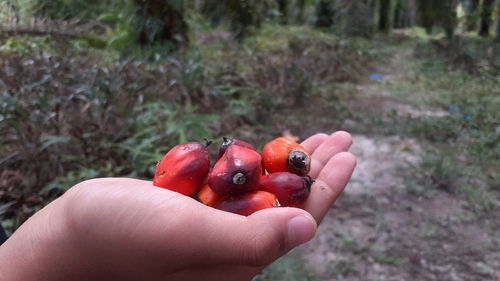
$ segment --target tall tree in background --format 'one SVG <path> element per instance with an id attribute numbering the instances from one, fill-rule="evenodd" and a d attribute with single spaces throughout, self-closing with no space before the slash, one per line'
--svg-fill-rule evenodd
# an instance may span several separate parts
<path id="1" fill-rule="evenodd" d="M 393 12 L 394 13 L 393 18 L 393 27 L 398 28 L 406 28 L 412 26 L 416 24 L 417 7 L 416 0 L 395 0 Z"/>
<path id="2" fill-rule="evenodd" d="M 162 42 L 169 42 L 175 45 L 185 45 L 188 41 L 187 31 L 189 30 L 184 18 L 183 0 L 135 0 L 137 7 L 137 12 L 142 22 L 139 28 L 139 43 L 144 45 Z"/>
<path id="3" fill-rule="evenodd" d="M 409 17 L 408 12 L 408 4 L 406 0 L 395 0 L 394 14 L 393 27 L 396 28 L 403 28 L 409 26 L 409 22 L 408 17 Z"/>
<path id="4" fill-rule="evenodd" d="M 343 1 L 346 11 L 346 17 L 344 25 L 344 32 L 348 35 L 353 36 L 357 36 L 370 37 L 373 33 L 374 24 L 373 9 L 373 4 L 374 0 L 361 0 L 351 1 L 347 0 Z"/>
<path id="5" fill-rule="evenodd" d="M 483 2 L 481 14 L 481 22 L 479 34 L 480 36 L 487 37 L 489 34 L 489 30 L 491 22 L 491 18 L 493 7 L 493 0 L 483 0 Z"/>
<path id="6" fill-rule="evenodd" d="M 466 13 L 466 29 L 467 31 L 471 31 L 476 30 L 477 26 L 478 12 L 479 4 L 480 4 L 479 0 L 463 0 L 462 3 Z"/>
<path id="7" fill-rule="evenodd" d="M 237 39 L 241 39 L 247 35 L 251 28 L 259 28 L 271 7 L 275 7 L 276 2 L 269 0 L 203 0 L 201 7 L 201 12 L 215 24 L 217 24 L 223 21 L 227 22 L 234 33 Z"/>
<path id="8" fill-rule="evenodd" d="M 304 0 L 297 0 L 297 22 L 300 24 L 304 23 L 304 12 L 306 1 Z"/>
<path id="9" fill-rule="evenodd" d="M 438 1 L 428 0 L 419 0 L 418 3 L 418 8 L 420 17 L 420 21 L 421 25 L 425 28 L 427 33 L 432 32 L 432 28 L 437 25 L 441 25 L 443 28 L 448 39 L 452 39 L 457 22 L 456 15 L 456 10 L 457 0 L 442 0 Z"/>
<path id="10" fill-rule="evenodd" d="M 498 0 L 496 9 L 497 21 L 496 37 L 496 41 L 500 42 L 500 0 L 499 2 Z"/>
<path id="11" fill-rule="evenodd" d="M 437 16 L 436 17 L 435 1 L 433 0 L 419 0 L 421 1 L 417 1 L 418 5 L 419 14 L 420 18 L 420 22 L 421 26 L 425 29 L 427 33 L 431 33 L 432 31 L 433 26 L 435 25 Z"/>
<path id="12" fill-rule="evenodd" d="M 280 14 L 280 22 L 283 24 L 287 24 L 288 22 L 288 1 L 286 0 L 278 0 L 278 7 Z"/>
<path id="13" fill-rule="evenodd" d="M 453 39 L 454 35 L 454 31 L 456 27 L 457 21 L 457 17 L 456 10 L 457 4 L 458 4 L 456 0 L 442 0 L 442 6 L 440 6 L 441 10 L 441 22 L 447 39 L 449 40 Z"/>
<path id="14" fill-rule="evenodd" d="M 328 28 L 332 26 L 334 22 L 333 23 L 334 15 L 334 5 L 333 0 L 318 0 L 316 6 L 316 11 L 317 19 L 315 23 L 316 26 L 322 28 Z"/>
<path id="15" fill-rule="evenodd" d="M 391 25 L 390 21 L 391 1 L 389 0 L 380 0 L 379 12 L 379 16 L 378 29 L 381 31 L 388 32 L 390 29 L 390 25 Z"/>

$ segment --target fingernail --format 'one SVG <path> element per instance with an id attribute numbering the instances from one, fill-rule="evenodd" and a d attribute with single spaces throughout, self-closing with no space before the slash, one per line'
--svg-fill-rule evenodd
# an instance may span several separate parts
<path id="1" fill-rule="evenodd" d="M 289 249 L 297 246 L 309 241 L 314 237 L 316 230 L 316 224 L 312 217 L 302 214 L 291 218 L 288 222 L 288 234 L 287 245 Z"/>

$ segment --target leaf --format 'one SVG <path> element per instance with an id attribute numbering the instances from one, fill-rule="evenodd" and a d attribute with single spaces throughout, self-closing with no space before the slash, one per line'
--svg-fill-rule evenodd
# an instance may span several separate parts
<path id="1" fill-rule="evenodd" d="M 122 20 L 121 18 L 113 14 L 104 14 L 100 16 L 99 16 L 97 20 L 103 22 L 112 23 L 116 23 Z"/>
<path id="2" fill-rule="evenodd" d="M 66 191 L 74 185 L 80 182 L 85 180 L 94 178 L 102 174 L 97 170 L 90 168 L 82 167 L 78 170 L 75 170 L 68 173 L 64 176 L 58 177 L 43 188 L 39 192 L 39 194 L 43 194 L 48 192 L 54 189 L 57 189 L 62 191 Z"/>
<path id="3" fill-rule="evenodd" d="M 108 42 L 108 47 L 114 49 L 121 50 L 128 46 L 131 41 L 132 43 L 132 36 L 130 36 L 129 32 L 125 31 L 123 31 L 112 37 L 109 43 Z"/>
<path id="4" fill-rule="evenodd" d="M 69 142 L 71 138 L 66 136 L 48 135 L 47 136 L 43 136 L 41 137 L 42 145 L 39 151 L 43 151 L 53 144 L 62 143 L 67 143 Z"/>

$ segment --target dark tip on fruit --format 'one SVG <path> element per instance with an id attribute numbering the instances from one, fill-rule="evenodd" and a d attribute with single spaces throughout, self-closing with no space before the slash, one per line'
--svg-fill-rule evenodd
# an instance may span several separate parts
<path id="1" fill-rule="evenodd" d="M 205 142 L 205 146 L 208 147 L 214 142 L 210 140 L 209 140 L 206 138 L 204 138 Z"/>
<path id="2" fill-rule="evenodd" d="M 292 172 L 301 175 L 305 175 L 309 172 L 310 168 L 310 159 L 309 155 L 302 150 L 297 148 L 295 148 L 290 151 L 288 159 L 288 165 Z"/>
<path id="3" fill-rule="evenodd" d="M 316 181 L 315 180 L 311 178 L 313 177 L 307 176 L 304 178 L 304 188 L 308 190 L 309 192 L 311 189 L 312 184 Z"/>
<path id="4" fill-rule="evenodd" d="M 236 184 L 240 185 L 245 183 L 246 181 L 246 177 L 244 173 L 240 172 L 239 172 L 235 174 L 232 179 L 233 183 Z"/>

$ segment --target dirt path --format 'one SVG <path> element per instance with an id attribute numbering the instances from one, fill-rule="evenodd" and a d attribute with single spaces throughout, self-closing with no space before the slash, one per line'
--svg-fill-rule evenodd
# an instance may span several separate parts
<path id="1" fill-rule="evenodd" d="M 414 139 L 395 136 L 378 136 L 354 135 L 354 143 L 351 151 L 358 157 L 358 166 L 347 189 L 321 225 L 316 238 L 296 251 L 319 280 L 496 280 L 500 280 L 500 230 L 491 217 L 480 217 L 452 195 L 443 191 L 429 190 L 412 180 L 411 173 L 421 160 L 423 145 Z M 358 86 L 359 98 L 356 105 L 372 110 L 377 110 L 382 114 L 392 111 L 413 116 L 430 115 L 440 116 L 448 113 L 402 102 L 402 94 L 394 91 L 393 83 L 412 76 L 411 65 L 412 49 L 402 48 L 394 55 L 392 60 L 378 69 L 383 77 L 382 81 L 366 81 Z"/>

